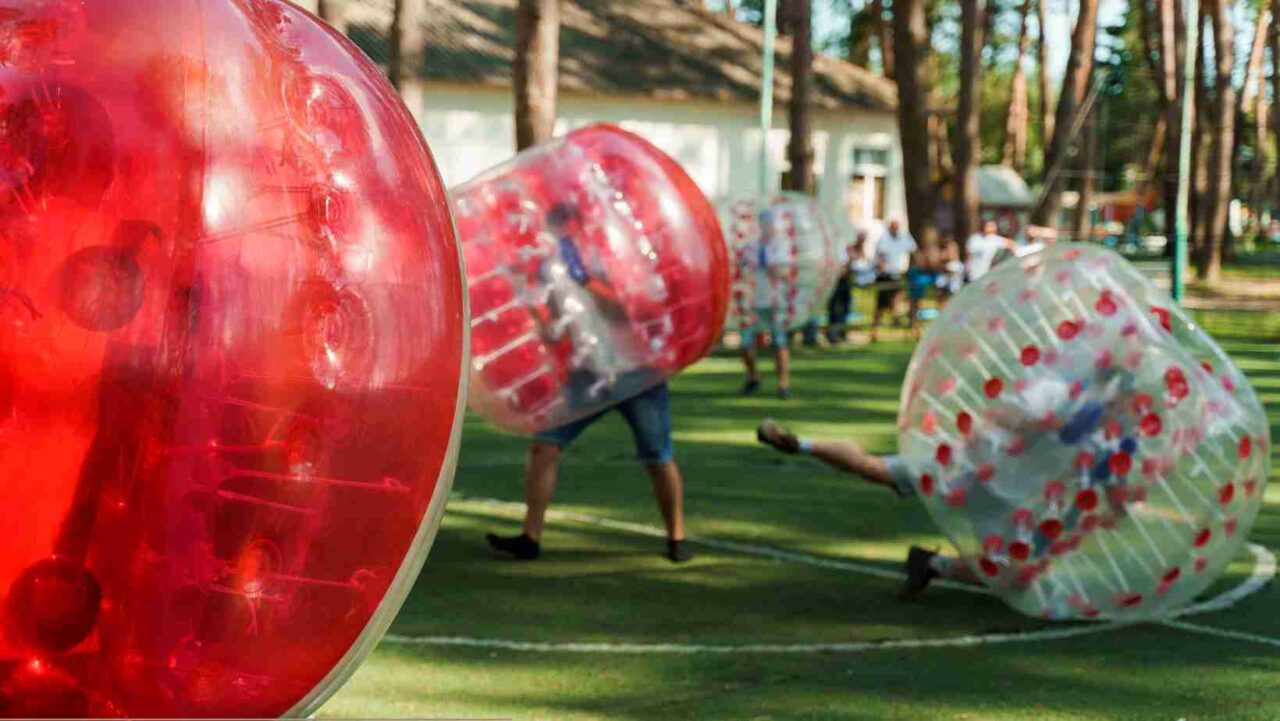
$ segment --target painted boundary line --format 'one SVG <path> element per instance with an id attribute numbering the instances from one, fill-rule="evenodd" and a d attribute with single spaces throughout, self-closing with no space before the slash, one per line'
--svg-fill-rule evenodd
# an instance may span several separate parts
<path id="1" fill-rule="evenodd" d="M 771 655 L 837 653 L 859 653 L 882 650 L 974 647 L 988 645 L 1060 640 L 1097 634 L 1130 626 L 1135 623 L 1112 621 L 1062 628 L 926 639 L 890 639 L 874 641 L 776 644 L 716 644 L 569 642 L 544 642 L 450 636 L 413 636 L 387 633 L 383 642 L 398 645 L 468 648 L 524 652 L 549 652 L 623 654 L 729 655 L 740 654 Z M 690 536 L 689 541 L 708 547 L 766 558 L 898 580 L 903 575 L 876 566 L 832 559 L 763 546 Z M 1276 556 L 1259 544 L 1248 543 L 1246 547 L 1254 554 L 1255 563 L 1250 575 L 1245 581 L 1210 599 L 1183 609 L 1175 614 L 1175 619 L 1227 609 L 1260 590 L 1273 580 L 1277 571 Z M 548 519 L 564 520 L 646 536 L 665 538 L 665 531 L 655 527 L 564 511 L 549 511 Z M 1280 639 L 1171 619 L 1159 624 L 1187 632 L 1256 643 L 1280 648 Z M 452 500 L 507 511 L 524 511 L 521 503 L 453 494 Z M 948 583 L 949 588 L 990 595 L 989 590 Z"/>
<path id="2" fill-rule="evenodd" d="M 779 562 L 788 562 L 855 573 L 898 581 L 905 579 L 905 574 L 875 565 L 842 560 L 765 546 L 690 535 L 688 541 L 708 548 L 764 558 Z M 547 519 L 571 522 L 662 539 L 666 538 L 665 530 L 658 527 L 598 517 L 568 511 L 548 510 Z M 487 498 L 476 498 L 454 494 L 450 501 L 482 506 L 524 514 L 524 503 Z M 930 585 L 981 595 L 991 595 L 988 589 L 941 580 Z"/>
<path id="3" fill-rule="evenodd" d="M 998 633 L 927 639 L 891 639 L 878 641 L 780 644 L 714 644 L 575 642 L 533 642 L 448 636 L 406 636 L 390 634 L 383 638 L 386 642 L 403 645 L 446 646 L 536 652 L 600 653 L 637 655 L 648 654 L 717 654 L 721 655 L 744 654 L 792 654 L 855 653 L 878 650 L 962 647 L 1064 639 L 1100 633 L 1127 625 L 1120 623 L 1100 623 L 1061 629 L 1028 632 Z"/>
<path id="4" fill-rule="evenodd" d="M 1266 636 L 1183 621 L 1172 620 L 1165 621 L 1162 625 L 1179 630 L 1228 639 L 1250 642 L 1280 648 L 1280 639 Z"/>

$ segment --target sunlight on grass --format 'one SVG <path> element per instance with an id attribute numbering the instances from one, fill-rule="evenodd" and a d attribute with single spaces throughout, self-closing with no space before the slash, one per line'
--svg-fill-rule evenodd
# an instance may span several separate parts
<path id="1" fill-rule="evenodd" d="M 1126 718 L 1271 720 L 1280 717 L 1280 655 L 1271 647 L 1142 625 L 1087 637 L 981 647 L 784 656 L 582 655 L 382 645 L 322 712 L 323 717 L 442 717 L 583 720 L 589 719 L 720 718 L 1065 720 Z M 897 580 L 698 546 L 694 561 L 676 566 L 662 558 L 663 539 L 574 521 L 552 521 L 543 537 L 543 557 L 534 564 L 500 560 L 484 547 L 485 531 L 517 532 L 521 509 L 454 499 L 423 574 L 392 629 L 398 633 L 555 641 L 723 643 L 782 643 L 927 638 L 1036 631 L 1045 624 L 1009 611 L 998 599 L 934 588 L 916 605 L 896 602 Z M 912 350 L 906 342 L 826 351 L 797 349 L 794 398 L 787 403 L 772 397 L 771 360 L 763 361 L 764 393 L 751 399 L 737 398 L 743 371 L 735 354 L 717 354 L 683 373 L 672 384 L 677 455 L 684 470 L 689 533 L 695 536 L 762 546 L 898 571 L 909 545 L 947 546 L 921 506 L 799 457 L 782 456 L 755 443 L 754 426 L 767 414 L 810 438 L 856 438 L 877 453 L 895 450 L 898 387 Z M 611 415 L 566 452 L 554 510 L 662 528 L 625 424 Z M 496 432 L 473 415 L 467 421 L 456 488 L 462 495 L 519 501 L 526 440 Z M 1256 314 L 1197 314 L 1254 381 L 1275 424 L 1280 424 L 1280 321 Z M 1194 617 L 1194 622 L 1280 638 L 1280 590 L 1273 585 L 1228 611 Z M 1280 547 L 1280 484 L 1272 484 L 1250 537 L 1273 548 Z M 1208 595 L 1237 585 L 1254 571 L 1252 555 L 1243 549 Z"/>

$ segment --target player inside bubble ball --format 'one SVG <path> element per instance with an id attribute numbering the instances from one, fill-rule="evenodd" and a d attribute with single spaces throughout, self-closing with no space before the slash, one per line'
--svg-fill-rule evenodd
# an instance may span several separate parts
<path id="1" fill-rule="evenodd" d="M 754 273 L 755 295 L 752 322 L 741 330 L 741 354 L 747 377 L 739 394 L 746 396 L 754 395 L 760 387 L 757 359 L 757 350 L 763 335 L 767 334 L 774 355 L 778 398 L 785 400 L 790 398 L 790 329 L 785 297 L 787 293 L 786 271 L 788 267 L 786 240 L 777 232 L 778 219 L 776 210 L 766 209 L 758 213 L 759 235 L 745 243 L 743 254 L 747 272 Z"/>
<path id="2" fill-rule="evenodd" d="M 1134 377 L 1131 372 L 1113 366 L 1092 369 L 1087 376 L 1072 379 L 1049 373 L 1034 375 L 981 418 L 958 418 L 956 423 L 967 428 L 965 443 L 953 452 L 965 456 L 965 469 L 945 481 L 944 499 L 948 504 L 967 507 L 980 538 L 998 538 L 1011 558 L 1032 569 L 1077 546 L 1081 537 L 1095 528 L 1086 518 L 1114 519 L 1124 514 L 1130 499 L 1126 480 L 1138 442 L 1134 424 L 1122 422 L 1145 400 L 1133 391 Z M 918 489 L 903 459 L 896 455 L 876 456 L 854 441 L 817 441 L 801 438 L 767 418 L 757 428 L 757 441 L 785 453 L 810 455 L 829 466 L 891 489 L 899 498 L 915 498 Z M 990 481 L 997 465 L 1013 450 L 1018 457 L 1066 459 L 1079 478 L 1080 491 L 1074 499 L 1064 499 L 1065 483 L 1047 483 L 1047 501 L 1053 517 L 1033 527 L 1022 498 L 1010 496 Z M 980 573 L 991 577 L 1001 573 L 998 562 L 990 558 L 964 559 L 911 546 L 905 565 L 906 579 L 899 598 L 913 600 L 938 577 L 977 585 Z M 1023 539 L 1014 541 L 1005 546 L 1003 539 Z"/>
<path id="3" fill-rule="evenodd" d="M 540 261 L 537 274 L 543 296 L 537 306 L 545 310 L 538 324 L 550 345 L 565 355 L 570 372 L 565 387 L 565 402 L 572 408 L 595 406 L 612 394 L 616 403 L 588 416 L 536 434 L 528 452 L 524 477 L 526 513 L 521 534 L 513 536 L 486 534 L 489 546 L 523 560 L 538 559 L 545 516 L 558 481 L 558 468 L 563 451 L 585 431 L 614 409 L 621 414 L 632 432 L 637 458 L 648 474 L 667 529 L 666 557 L 674 563 L 689 560 L 693 555 L 684 539 L 683 478 L 674 458 L 669 391 L 665 380 L 649 387 L 645 380 L 655 372 L 643 364 L 641 351 L 632 336 L 617 329 L 627 328 L 627 313 L 609 283 L 595 246 L 581 241 L 586 237 L 577 208 L 568 203 L 559 203 L 548 212 L 547 227 L 555 237 L 555 250 Z"/>

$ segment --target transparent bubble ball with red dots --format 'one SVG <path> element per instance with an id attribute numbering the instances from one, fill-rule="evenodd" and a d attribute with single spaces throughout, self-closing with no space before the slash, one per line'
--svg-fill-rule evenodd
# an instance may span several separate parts
<path id="1" fill-rule="evenodd" d="M 1261 402 L 1241 372 L 1211 337 L 1134 266 L 1110 251 L 1084 245 L 1060 245 L 1005 263 L 958 294 L 926 332 L 911 361 L 904 384 L 900 415 L 900 451 L 928 512 L 982 582 L 1020 613 L 1052 619 L 1160 617 L 1189 603 L 1218 577 L 1241 547 L 1261 505 L 1269 467 L 1269 428 Z"/>
<path id="2" fill-rule="evenodd" d="M 782 192 L 764 199 L 756 196 L 735 197 L 721 207 L 721 222 L 729 249 L 732 277 L 729 327 L 743 330 L 762 321 L 761 310 L 772 314 L 771 324 L 786 330 L 797 327 L 814 315 L 835 285 L 846 259 L 837 234 L 819 204 L 813 197 L 798 192 Z"/>

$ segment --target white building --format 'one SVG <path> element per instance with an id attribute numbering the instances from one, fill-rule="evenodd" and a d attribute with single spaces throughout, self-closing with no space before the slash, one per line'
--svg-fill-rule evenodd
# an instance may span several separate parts
<path id="1" fill-rule="evenodd" d="M 758 125 L 762 33 L 754 27 L 704 10 L 702 0 L 573 0 L 563 3 L 557 133 L 592 122 L 613 122 L 640 134 L 674 157 L 714 201 L 757 190 L 762 143 Z M 421 125 L 447 183 L 456 184 L 510 157 L 514 151 L 511 76 L 516 0 L 418 0 L 420 22 L 406 33 L 407 42 L 421 48 L 403 96 Z M 904 213 L 900 150 L 894 110 L 896 91 L 892 83 L 838 58 L 815 57 L 813 136 L 818 198 L 833 219 L 860 222 Z M 390 0 L 347 0 L 344 15 L 348 35 L 377 61 L 386 57 L 386 30 L 390 22 Z M 774 127 L 767 138 L 773 187 L 778 187 L 786 163 L 789 40 L 780 37 L 777 48 Z"/>

